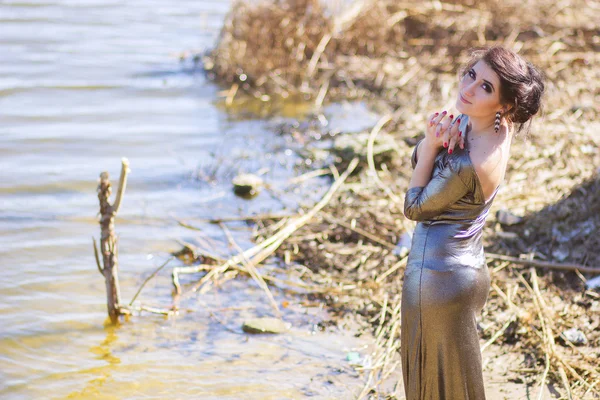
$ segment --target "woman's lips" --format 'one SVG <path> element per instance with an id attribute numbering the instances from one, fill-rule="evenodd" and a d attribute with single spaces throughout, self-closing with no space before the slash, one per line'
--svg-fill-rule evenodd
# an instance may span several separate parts
<path id="1" fill-rule="evenodd" d="M 459 94 L 460 99 L 463 103 L 468 104 L 472 104 L 472 103 L 466 100 L 462 95 L 463 94 Z"/>

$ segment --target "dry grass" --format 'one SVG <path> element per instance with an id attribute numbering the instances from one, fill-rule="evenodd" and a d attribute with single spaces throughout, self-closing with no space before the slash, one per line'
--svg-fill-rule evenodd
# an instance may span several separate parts
<path id="1" fill-rule="evenodd" d="M 372 154 L 363 157 L 361 166 L 311 219 L 296 230 L 273 251 L 290 265 L 303 265 L 308 272 L 294 278 L 312 281 L 335 314 L 358 314 L 366 325 L 375 330 L 378 346 L 373 367 L 364 369 L 369 378 L 363 396 L 383 396 L 379 385 L 395 367 L 394 338 L 399 329 L 397 314 L 404 260 L 392 250 L 404 232 L 412 231 L 413 223 L 404 219 L 402 199 L 411 173 L 408 162 L 413 146 L 423 130 L 425 116 L 434 110 L 449 109 L 454 103 L 458 69 L 468 58 L 468 48 L 501 44 L 519 52 L 543 69 L 548 79 L 544 113 L 534 123 L 530 137 L 513 142 L 513 159 L 486 226 L 486 250 L 515 256 L 524 255 L 544 260 L 572 262 L 600 268 L 600 253 L 591 250 L 599 247 L 600 199 L 600 124 L 598 120 L 600 97 L 600 28 L 600 5 L 592 0 L 461 1 L 405 1 L 321 2 L 313 0 L 281 0 L 251 5 L 242 1 L 233 6 L 215 49 L 202 58 L 207 74 L 226 87 L 226 105 L 240 105 L 255 99 L 268 104 L 284 99 L 300 99 L 313 103 L 316 111 L 325 102 L 363 98 L 386 116 L 368 138 L 394 137 L 394 157 L 374 162 Z M 600 369 L 598 365 L 600 342 L 600 294 L 584 288 L 584 275 L 573 273 L 536 271 L 501 261 L 489 260 L 494 284 L 481 322 L 483 340 L 498 342 L 527 356 L 526 373 L 556 382 L 565 398 L 598 398 L 600 391 Z M 492 215 L 502 207 L 526 218 L 523 224 L 509 228 L 500 227 Z M 312 125 L 303 130 L 289 126 L 282 131 L 309 142 L 331 140 L 330 132 L 311 133 Z M 561 332 L 575 326 L 587 335 L 589 344 L 579 349 L 561 339 Z M 258 220 L 256 239 L 259 243 L 278 233 L 282 224 Z M 339 156 L 334 163 L 343 170 L 349 160 Z M 315 157 L 312 165 L 316 168 L 328 166 Z"/>

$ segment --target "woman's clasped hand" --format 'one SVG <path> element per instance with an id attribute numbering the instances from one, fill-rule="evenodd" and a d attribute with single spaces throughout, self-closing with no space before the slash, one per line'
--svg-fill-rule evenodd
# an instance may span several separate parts
<path id="1" fill-rule="evenodd" d="M 428 121 L 426 132 L 426 138 L 429 145 L 435 148 L 445 147 L 451 155 L 455 147 L 458 143 L 461 149 L 464 149 L 464 144 L 465 132 L 461 132 L 460 127 L 460 117 L 455 118 L 451 113 L 448 117 L 447 115 L 447 111 L 440 112 L 442 113 L 437 112 L 431 115 Z"/>

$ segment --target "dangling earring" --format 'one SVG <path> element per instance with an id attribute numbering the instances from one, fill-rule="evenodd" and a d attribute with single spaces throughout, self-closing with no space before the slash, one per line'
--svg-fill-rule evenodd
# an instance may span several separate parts
<path id="1" fill-rule="evenodd" d="M 498 133 L 500 127 L 501 119 L 501 114 L 499 110 L 496 114 L 495 119 L 495 129 L 494 127 L 495 133 Z"/>

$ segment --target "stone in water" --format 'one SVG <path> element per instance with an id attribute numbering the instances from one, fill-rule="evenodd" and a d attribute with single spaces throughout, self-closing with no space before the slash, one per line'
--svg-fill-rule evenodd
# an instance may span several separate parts
<path id="1" fill-rule="evenodd" d="M 256 318 L 245 321 L 242 327 L 243 331 L 247 333 L 256 334 L 268 333 L 273 334 L 283 333 L 291 328 L 291 324 L 283 321 L 277 318 L 267 317 L 263 318 Z"/>
<path id="2" fill-rule="evenodd" d="M 234 186 L 234 193 L 238 195 L 245 196 L 252 196 L 257 194 L 263 184 L 263 180 L 256 175 L 250 174 L 241 174 L 233 178 L 232 182 Z"/>

